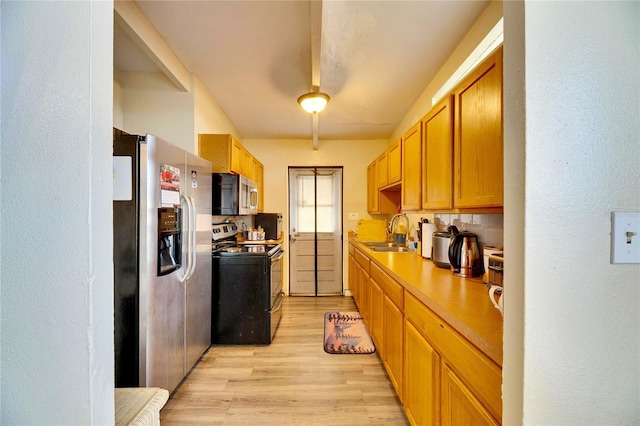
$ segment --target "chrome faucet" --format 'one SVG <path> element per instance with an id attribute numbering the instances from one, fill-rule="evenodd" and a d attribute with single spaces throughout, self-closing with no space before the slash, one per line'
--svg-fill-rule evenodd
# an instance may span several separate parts
<path id="1" fill-rule="evenodd" d="M 391 237 L 393 238 L 393 242 L 404 245 L 406 243 L 409 230 L 409 220 L 406 214 L 401 213 L 393 216 L 388 225 L 387 232 L 387 241 Z M 404 231 L 401 226 L 404 223 Z M 398 222 L 396 225 L 396 220 Z"/>

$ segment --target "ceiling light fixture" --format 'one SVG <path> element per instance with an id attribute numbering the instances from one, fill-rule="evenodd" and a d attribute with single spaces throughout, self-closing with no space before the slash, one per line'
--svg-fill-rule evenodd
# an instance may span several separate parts
<path id="1" fill-rule="evenodd" d="M 297 101 L 305 111 L 309 112 L 314 114 L 322 111 L 330 100 L 330 96 L 325 93 L 319 92 L 310 92 L 299 97 Z"/>

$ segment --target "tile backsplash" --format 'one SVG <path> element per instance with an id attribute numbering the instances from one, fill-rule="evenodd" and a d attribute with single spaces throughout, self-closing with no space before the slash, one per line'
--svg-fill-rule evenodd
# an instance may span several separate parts
<path id="1" fill-rule="evenodd" d="M 481 251 L 485 245 L 503 247 L 503 214 L 450 214 L 438 213 L 434 214 L 428 213 L 407 213 L 411 225 L 416 225 L 424 218 L 438 225 L 438 230 L 446 230 L 448 226 L 455 225 L 459 231 L 468 231 L 477 235 Z"/>
<path id="2" fill-rule="evenodd" d="M 501 247 L 503 246 L 504 236 L 504 230 L 503 214 L 434 214 L 434 223 L 438 224 L 439 229 L 446 229 L 447 226 L 452 225 L 456 226 L 458 230 L 471 232 L 477 235 L 479 243 L 482 247 L 487 245 Z"/>
<path id="3" fill-rule="evenodd" d="M 501 247 L 503 246 L 503 214 L 445 214 L 411 213 L 407 215 L 412 226 L 418 224 L 422 218 L 426 218 L 437 224 L 439 230 L 445 230 L 450 225 L 454 225 L 461 231 L 468 231 L 477 235 L 481 250 L 486 245 Z M 212 216 L 212 223 L 222 223 L 233 220 L 240 229 L 243 221 L 247 228 L 253 226 L 253 216 Z M 390 220 L 390 215 L 386 220 Z"/>

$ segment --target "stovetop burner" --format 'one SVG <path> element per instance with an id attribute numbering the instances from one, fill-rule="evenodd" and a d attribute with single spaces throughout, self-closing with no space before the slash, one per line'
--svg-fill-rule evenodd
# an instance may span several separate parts
<path id="1" fill-rule="evenodd" d="M 213 249 L 212 251 L 214 255 L 230 256 L 231 255 L 264 255 L 271 256 L 278 252 L 281 248 L 280 244 L 263 244 L 261 245 L 241 245 L 218 247 Z"/>
<path id="2" fill-rule="evenodd" d="M 272 256 L 282 249 L 280 244 L 238 244 L 236 240 L 237 226 L 231 223 L 225 223 L 223 224 L 216 224 L 212 225 L 212 253 L 215 255 L 229 256 L 230 255 L 247 255 L 247 254 Z"/>
<path id="3" fill-rule="evenodd" d="M 235 238 L 238 231 L 238 226 L 234 223 L 224 223 L 220 224 L 212 224 L 212 241 L 216 242 L 220 241 L 231 240 L 235 241 Z"/>

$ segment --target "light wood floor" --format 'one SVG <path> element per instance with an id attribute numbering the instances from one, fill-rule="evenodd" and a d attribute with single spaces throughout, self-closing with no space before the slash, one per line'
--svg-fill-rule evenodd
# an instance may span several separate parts
<path id="1" fill-rule="evenodd" d="M 323 326 L 324 311 L 357 311 L 351 297 L 287 297 L 283 306 L 283 316 L 273 343 L 267 346 L 236 347 L 212 346 L 185 381 L 169 400 L 161 412 L 162 426 L 199 424 L 214 425 L 320 425 L 335 424 L 358 425 L 408 425 L 401 405 L 377 355 L 330 355 L 323 351 Z"/>

